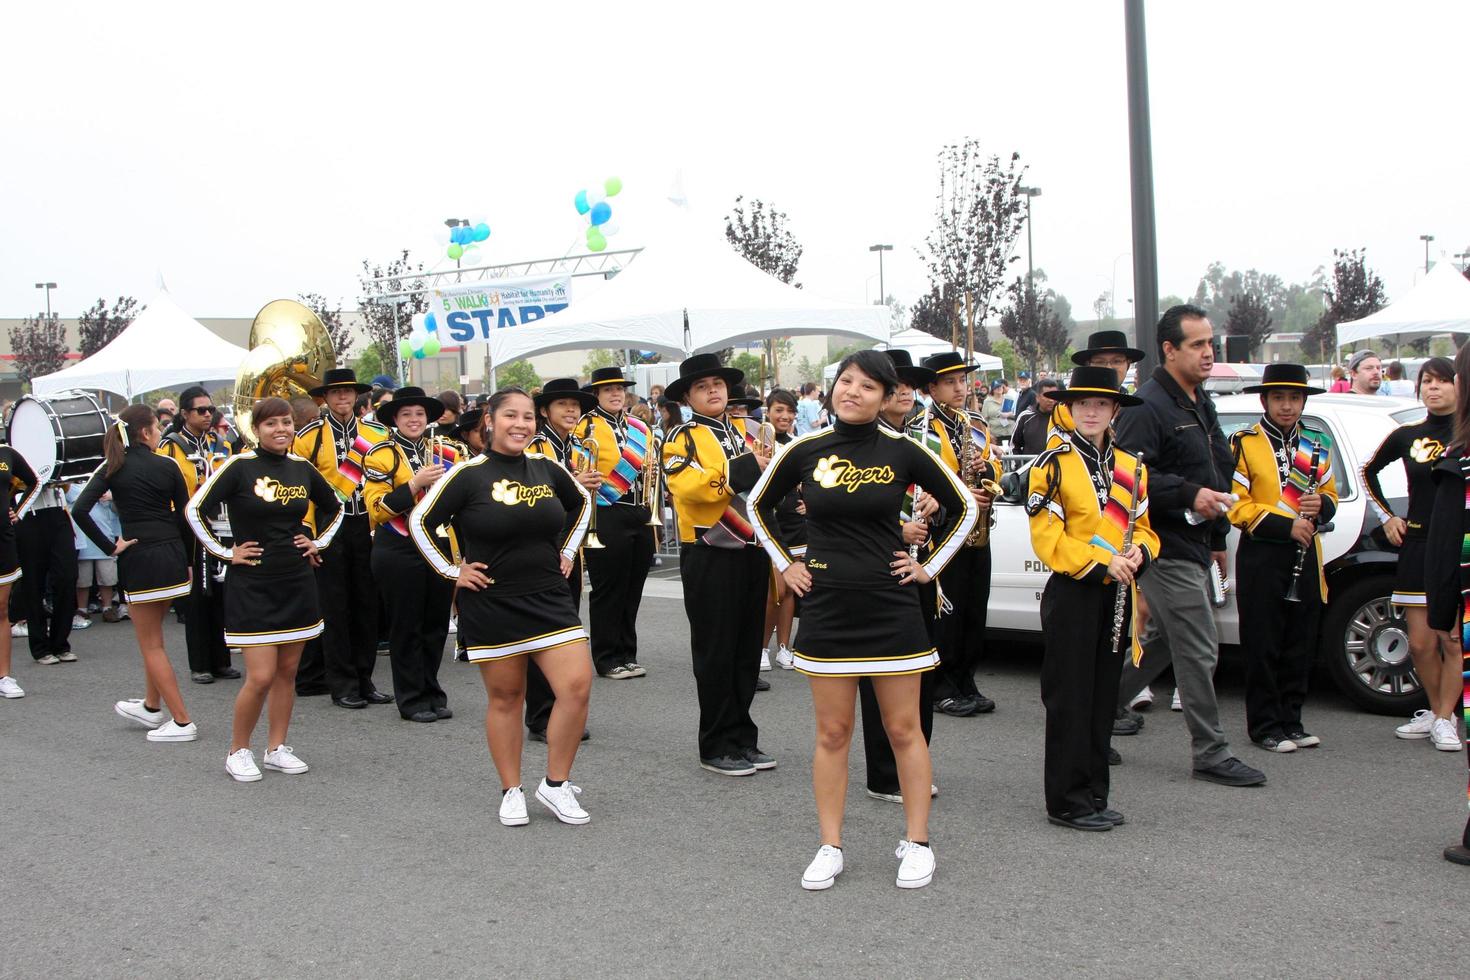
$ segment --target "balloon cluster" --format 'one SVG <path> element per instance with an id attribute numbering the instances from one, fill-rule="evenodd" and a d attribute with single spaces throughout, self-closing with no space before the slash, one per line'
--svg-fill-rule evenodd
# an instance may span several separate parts
<path id="1" fill-rule="evenodd" d="M 480 263 L 482 257 L 478 243 L 487 240 L 491 233 L 488 223 L 482 219 L 441 230 L 436 233 L 436 241 L 441 245 L 446 246 L 446 253 L 449 259 L 463 262 L 472 266 Z"/>
<path id="2" fill-rule="evenodd" d="M 594 187 L 580 190 L 575 194 L 574 205 L 578 213 L 588 219 L 585 241 L 590 252 L 600 252 L 606 249 L 608 237 L 618 232 L 619 226 L 612 218 L 612 208 L 606 199 L 616 196 L 624 187 L 619 177 L 609 177 Z"/>
<path id="3" fill-rule="evenodd" d="M 400 339 L 399 350 L 404 359 L 422 359 L 435 356 L 440 352 L 442 346 L 438 336 L 439 325 L 435 313 L 429 312 L 421 318 L 415 317 L 409 336 Z"/>

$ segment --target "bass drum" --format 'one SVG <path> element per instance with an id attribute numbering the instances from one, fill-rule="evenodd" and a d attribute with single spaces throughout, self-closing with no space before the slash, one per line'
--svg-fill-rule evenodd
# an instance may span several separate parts
<path id="1" fill-rule="evenodd" d="M 94 397 L 83 392 L 63 392 L 46 400 L 28 394 L 18 400 L 9 419 L 8 443 L 24 457 L 43 483 L 80 481 L 89 477 L 104 460 L 103 440 L 112 422 L 111 416 Z"/>

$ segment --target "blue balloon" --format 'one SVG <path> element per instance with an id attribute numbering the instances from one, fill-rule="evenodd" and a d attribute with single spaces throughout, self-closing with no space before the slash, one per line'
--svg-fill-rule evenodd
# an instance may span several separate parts
<path id="1" fill-rule="evenodd" d="M 584 189 L 578 191 L 574 199 L 574 204 L 578 213 L 585 216 L 591 210 L 587 200 L 587 191 Z"/>
<path id="2" fill-rule="evenodd" d="M 430 312 L 426 314 L 424 323 L 426 331 L 432 333 L 438 331 L 438 325 L 435 313 Z"/>
<path id="3" fill-rule="evenodd" d="M 605 223 L 610 219 L 612 214 L 610 205 L 605 202 L 599 202 L 590 208 L 590 221 L 593 226 L 599 226 Z"/>
<path id="4" fill-rule="evenodd" d="M 473 228 L 473 240 L 476 242 L 482 242 L 488 239 L 490 235 L 490 229 L 487 223 L 482 222 L 477 224 Z"/>
<path id="5" fill-rule="evenodd" d="M 450 228 L 450 244 L 461 244 L 460 239 L 460 235 L 458 226 Z"/>
<path id="6" fill-rule="evenodd" d="M 455 242 L 462 245 L 470 243 L 470 229 L 464 226 L 458 226 L 454 230 Z"/>

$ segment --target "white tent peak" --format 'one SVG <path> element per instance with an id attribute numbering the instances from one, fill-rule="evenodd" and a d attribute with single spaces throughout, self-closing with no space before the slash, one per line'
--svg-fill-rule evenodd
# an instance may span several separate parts
<path id="1" fill-rule="evenodd" d="M 1442 257 L 1420 281 L 1399 300 L 1369 316 L 1358 320 L 1340 323 L 1337 328 L 1337 347 L 1350 347 L 1365 339 L 1375 337 L 1393 338 L 1400 341 L 1414 337 L 1451 332 L 1470 332 L 1470 281 L 1446 258 Z"/>
<path id="2" fill-rule="evenodd" d="M 156 271 L 156 291 L 162 293 L 167 291 L 167 286 L 161 268 Z"/>

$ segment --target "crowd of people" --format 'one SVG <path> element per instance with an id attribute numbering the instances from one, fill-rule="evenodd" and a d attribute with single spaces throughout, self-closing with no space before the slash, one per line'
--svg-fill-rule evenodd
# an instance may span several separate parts
<path id="1" fill-rule="evenodd" d="M 547 765 L 533 797 L 564 824 L 591 820 L 570 777 L 586 726 L 592 678 L 639 679 L 638 609 L 667 508 L 673 513 L 699 715 L 692 762 L 718 776 L 749 777 L 779 764 L 763 747 L 752 706 L 766 669 L 796 670 L 809 677 L 816 729 L 812 776 L 820 847 L 800 879 L 805 890 L 829 889 L 840 874 L 849 749 L 860 705 L 868 796 L 903 805 L 897 886 L 927 886 L 937 869 L 928 830 L 934 712 L 967 719 L 996 709 L 974 680 L 984 647 L 1002 443 L 1026 458 L 1024 500 L 1033 551 L 1052 572 L 1043 593 L 1044 808 L 1049 822 L 1075 831 L 1108 832 L 1127 823 L 1111 801 L 1112 738 L 1138 732 L 1149 686 L 1171 666 L 1191 741 L 1192 777 L 1229 787 L 1262 786 L 1267 774 L 1235 755 L 1221 725 L 1213 678 L 1219 646 L 1208 594 L 1232 526 L 1243 535 L 1236 559 L 1249 741 L 1268 753 L 1320 746 L 1303 715 L 1325 589 L 1319 535 L 1338 503 L 1329 438 L 1301 424 L 1307 399 L 1320 393 L 1303 365 L 1270 364 L 1258 384 L 1260 421 L 1226 439 L 1204 384 L 1213 364 L 1213 327 L 1201 308 L 1170 308 L 1158 324 L 1159 366 L 1130 392 L 1126 376 L 1145 356 L 1116 331 L 1094 333 L 1067 380 L 1021 377 L 1020 391 L 972 383 L 977 366 L 955 351 L 915 361 L 904 350 L 856 352 L 840 362 L 832 388 L 760 391 L 712 354 L 687 357 L 674 381 L 643 396 L 618 367 L 476 398 L 359 382 L 350 369 L 332 369 L 307 398 L 259 400 L 239 433 L 203 387 L 121 411 L 104 439 L 106 460 L 83 485 L 44 484 L 15 449 L 0 446 L 0 467 L 10 474 L 12 520 L 0 529 L 0 608 L 23 614 L 37 665 L 75 660 L 66 637 L 82 624 L 94 588 L 105 622 L 131 621 L 144 668 L 143 696 L 117 702 L 116 712 L 160 743 L 200 738 L 163 643 L 168 608 L 182 615 L 192 682 L 240 681 L 224 769 L 237 782 L 309 771 L 287 738 L 296 697 L 323 695 L 347 711 L 392 703 L 406 722 L 435 723 L 454 717 L 439 676 L 445 648 L 479 669 L 486 693 L 485 740 L 501 786 L 500 823 L 529 823 L 521 749 L 526 738 L 547 742 Z M 1395 733 L 1460 750 L 1462 543 L 1470 540 L 1470 347 L 1424 363 L 1414 385 L 1430 416 L 1393 434 L 1365 470 L 1370 497 L 1400 558 L 1394 602 L 1406 610 L 1415 664 L 1430 704 Z M 1408 509 L 1396 515 L 1376 479 L 1395 460 L 1409 473 Z M 1360 351 L 1348 364 L 1354 392 L 1382 389 L 1378 357 Z M 0 628 L 0 695 L 24 696 L 10 666 L 10 628 Z M 1470 864 L 1470 825 L 1446 858 Z M 263 711 L 268 729 L 259 763 L 251 744 Z M 373 675 L 386 645 L 392 692 Z"/>

